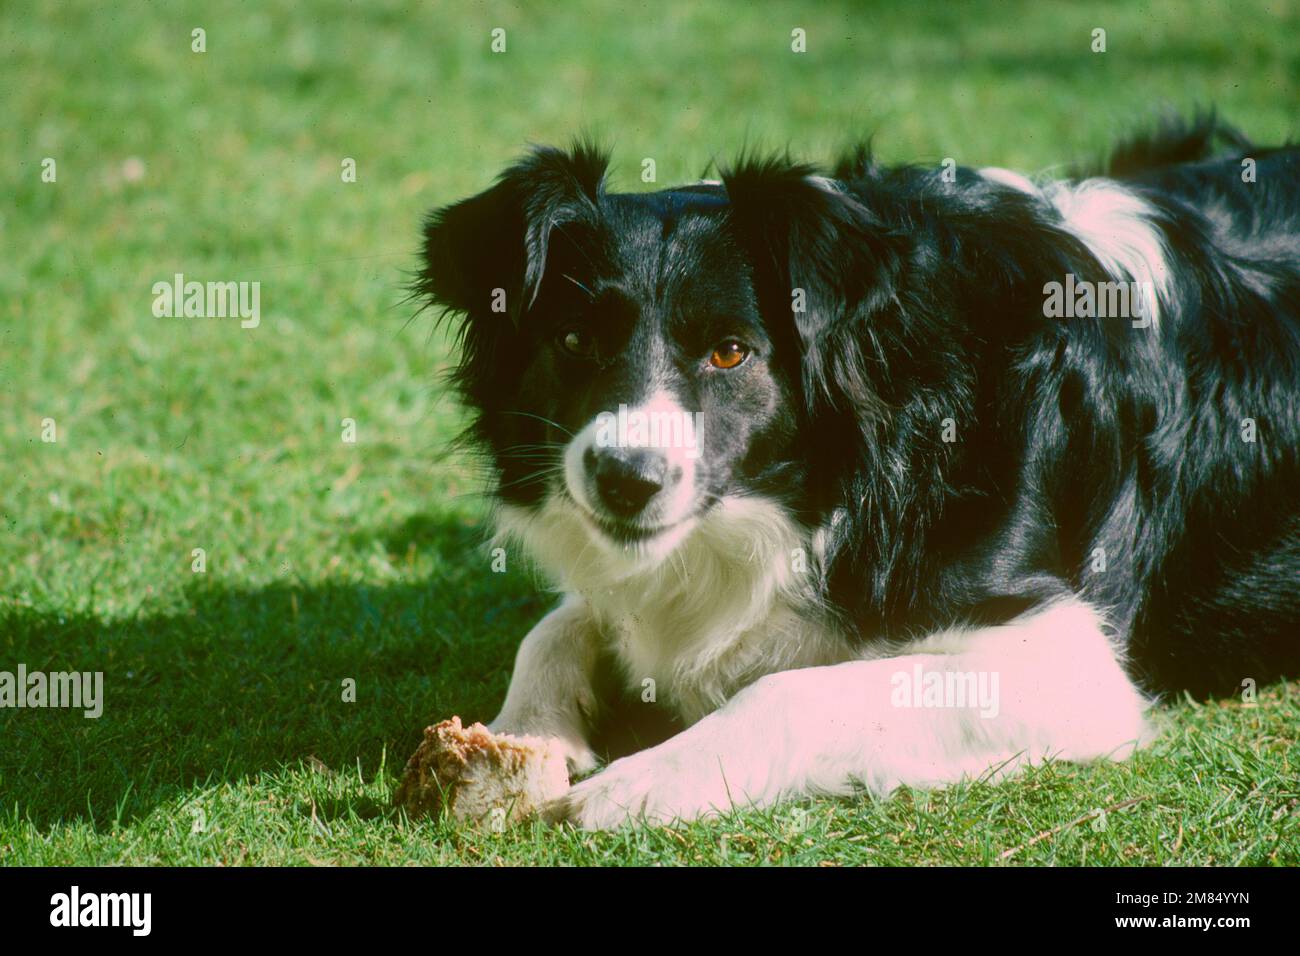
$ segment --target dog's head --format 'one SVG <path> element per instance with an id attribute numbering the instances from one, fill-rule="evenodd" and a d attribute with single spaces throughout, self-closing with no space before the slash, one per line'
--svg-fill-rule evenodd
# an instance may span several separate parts
<path id="1" fill-rule="evenodd" d="M 457 383 L 474 416 L 473 434 L 491 454 L 498 478 L 496 492 L 505 503 L 522 509 L 565 508 L 613 553 L 660 559 L 722 502 L 751 495 L 775 497 L 794 511 L 803 511 L 810 459 L 803 430 L 814 395 L 834 379 L 839 400 L 869 404 L 877 398 L 862 377 L 860 359 L 848 364 L 838 351 L 835 316 L 889 299 L 900 253 L 887 233 L 855 202 L 802 166 L 784 161 L 744 161 L 715 183 L 645 194 L 616 194 L 604 190 L 605 157 L 583 145 L 568 152 L 540 148 L 506 171 L 487 192 L 433 213 L 426 224 L 421 295 L 463 317 Z"/>

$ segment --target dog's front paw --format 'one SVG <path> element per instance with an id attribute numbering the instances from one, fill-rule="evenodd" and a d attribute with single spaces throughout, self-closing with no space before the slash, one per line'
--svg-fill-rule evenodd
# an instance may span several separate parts
<path id="1" fill-rule="evenodd" d="M 618 760 L 591 778 L 578 784 L 542 809 L 542 816 L 552 822 L 569 822 L 588 830 L 614 829 L 628 822 L 643 822 L 660 825 L 678 821 L 688 821 L 725 812 L 733 807 L 724 776 L 717 763 L 683 756 L 662 745 L 656 748 Z"/>

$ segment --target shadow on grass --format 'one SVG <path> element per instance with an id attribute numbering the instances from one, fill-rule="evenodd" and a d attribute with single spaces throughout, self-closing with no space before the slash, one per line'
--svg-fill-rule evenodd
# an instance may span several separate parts
<path id="1" fill-rule="evenodd" d="M 489 720 L 503 698 L 518 641 L 553 602 L 525 568 L 497 575 L 480 559 L 481 531 L 461 524 L 420 515 L 397 530 L 370 533 L 397 556 L 414 546 L 423 560 L 432 555 L 436 572 L 423 581 L 387 584 L 335 582 L 309 587 L 288 581 L 252 590 L 231 589 L 200 575 L 185 589 L 185 611 L 108 621 L 82 615 L 9 608 L 0 612 L 0 671 L 103 671 L 103 716 L 93 720 L 71 710 L 0 708 L 0 805 L 42 827 L 81 819 L 99 826 L 134 820 L 200 786 L 250 779 L 316 758 L 335 771 L 372 778 L 381 767 L 390 778 L 398 775 L 428 723 L 456 713 L 466 720 Z M 651 739 L 644 735 L 614 741 L 615 747 L 635 746 Z M 346 681 L 355 681 L 355 701 L 345 700 Z M 368 812 L 381 815 L 389 810 L 376 803 Z"/>

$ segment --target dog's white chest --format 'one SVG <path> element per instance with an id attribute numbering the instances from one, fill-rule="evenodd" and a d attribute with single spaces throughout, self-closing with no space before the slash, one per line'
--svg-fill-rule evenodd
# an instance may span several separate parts
<path id="1" fill-rule="evenodd" d="M 757 497 L 727 498 L 655 553 L 630 548 L 620 550 L 600 538 L 572 507 L 553 501 L 536 513 L 503 512 L 503 530 L 522 539 L 564 592 L 584 599 L 607 644 L 622 665 L 630 689 L 675 709 L 682 718 L 692 722 L 716 709 L 740 689 L 766 673 L 849 660 L 850 644 L 824 624 L 815 599 L 820 562 L 809 537 L 776 502 Z"/>

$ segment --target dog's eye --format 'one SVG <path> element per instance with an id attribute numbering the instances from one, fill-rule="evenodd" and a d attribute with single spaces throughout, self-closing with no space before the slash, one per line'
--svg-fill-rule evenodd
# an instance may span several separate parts
<path id="1" fill-rule="evenodd" d="M 565 351 L 574 356 L 586 358 L 594 357 L 595 351 L 595 343 L 594 338 L 583 331 L 578 329 L 570 329 L 560 335 L 559 340 Z"/>
<path id="2" fill-rule="evenodd" d="M 742 343 L 736 340 L 728 340 L 715 347 L 708 362 L 712 367 L 725 370 L 737 367 L 747 359 L 750 353 L 750 349 Z"/>

